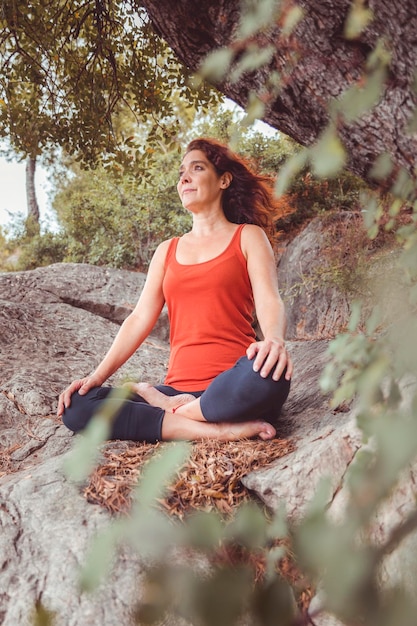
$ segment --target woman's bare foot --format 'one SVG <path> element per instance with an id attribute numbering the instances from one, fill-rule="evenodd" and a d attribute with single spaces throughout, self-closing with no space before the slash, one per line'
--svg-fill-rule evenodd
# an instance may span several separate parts
<path id="1" fill-rule="evenodd" d="M 166 411 L 172 412 L 173 410 L 197 399 L 191 394 L 180 394 L 173 396 L 169 396 L 161 392 L 148 383 L 141 382 L 139 383 L 127 383 L 126 385 L 135 393 L 136 393 L 145 399 L 150 405 L 161 408 Z"/>
<path id="2" fill-rule="evenodd" d="M 164 417 L 162 428 L 162 439 L 167 441 L 174 440 L 186 440 L 209 439 L 221 441 L 233 441 L 250 438 L 258 437 L 263 440 L 269 440 L 274 438 L 276 434 L 276 430 L 270 423 L 262 421 L 256 421 L 233 423 L 220 423 L 202 422 L 188 418 L 178 413 L 174 414 L 167 412 Z"/>
<path id="3" fill-rule="evenodd" d="M 217 424 L 220 428 L 219 439 L 225 441 L 232 441 L 242 439 L 258 437 L 263 440 L 269 440 L 274 438 L 276 434 L 276 430 L 270 423 L 261 421 L 253 421 L 249 422 L 244 422 L 229 424 L 230 423 Z"/>

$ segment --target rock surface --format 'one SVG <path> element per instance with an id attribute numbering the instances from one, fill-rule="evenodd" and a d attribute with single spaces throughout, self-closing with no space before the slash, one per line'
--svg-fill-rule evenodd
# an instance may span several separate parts
<path id="1" fill-rule="evenodd" d="M 280 290 L 287 308 L 287 339 L 326 339 L 333 338 L 337 333 L 346 328 L 350 313 L 349 301 L 347 296 L 323 278 L 326 270 L 326 262 L 323 250 L 329 245 L 326 227 L 321 218 L 315 218 L 308 225 L 286 248 L 279 262 L 279 280 Z M 350 214 L 341 213 L 339 219 L 346 219 Z"/>
<path id="2" fill-rule="evenodd" d="M 136 598 L 141 568 L 140 561 L 127 551 L 120 554 L 107 584 L 92 595 L 80 593 L 78 587 L 78 570 L 83 563 L 90 542 L 95 533 L 108 522 L 108 516 L 102 508 L 90 506 L 80 494 L 79 488 L 65 479 L 62 468 L 62 456 L 56 456 L 14 475 L 10 475 L 2 481 L 0 518 L 1 522 L 0 547 L 2 569 L 0 591 L 0 623 L 4 626 L 31 626 L 31 612 L 39 601 L 57 617 L 56 625 L 78 626 L 126 624 L 132 623 L 130 612 Z"/>
<path id="3" fill-rule="evenodd" d="M 74 378 L 88 373 L 106 352 L 122 320 L 132 309 L 145 280 L 144 274 L 74 264 L 59 264 L 27 272 L 0 274 L 0 462 L 0 613 L 0 623 L 4 626 L 29 626 L 34 603 L 39 602 L 56 614 L 56 626 L 133 625 L 132 608 L 137 597 L 143 564 L 137 556 L 126 551 L 120 552 L 110 577 L 95 594 L 80 593 L 77 584 L 77 572 L 91 537 L 108 522 L 110 516 L 102 509 L 87 503 L 79 486 L 69 483 L 63 472 L 63 461 L 73 442 L 73 436 L 54 415 L 58 393 Z M 285 499 L 290 515 L 296 518 L 303 512 L 321 475 L 331 473 L 333 494 L 337 494 L 343 486 L 343 477 L 361 443 L 352 407 L 334 411 L 319 390 L 318 379 L 326 359 L 327 337 L 332 334 L 326 324 L 325 292 L 320 294 L 318 311 L 311 297 L 304 294 L 306 310 L 300 300 L 294 301 L 293 338 L 301 339 L 288 343 L 296 365 L 292 389 L 283 414 L 278 435 L 295 437 L 296 450 L 267 468 L 248 475 L 243 482 L 274 509 Z M 119 380 L 127 377 L 157 382 L 162 379 L 168 359 L 168 327 L 166 316 L 162 316 L 161 323 L 149 339 L 117 374 Z M 293 249 L 290 244 L 281 262 L 281 267 L 304 264 L 303 274 L 311 264 L 311 258 Z M 414 475 L 396 495 L 395 510 L 400 517 L 406 501 L 416 496 Z M 345 322 L 347 310 L 343 298 L 338 300 L 339 313 L 332 319 L 338 330 Z M 299 240 L 306 251 L 316 236 L 310 227 Z M 316 626 L 324 626 L 332 617 L 315 618 Z M 394 580 L 396 575 L 384 570 L 385 579 Z M 286 279 L 285 288 L 291 291 L 290 279 Z M 389 513 L 380 524 L 388 525 Z"/>
<path id="4" fill-rule="evenodd" d="M 131 624 L 134 603 L 138 596 L 138 580 L 142 567 L 139 559 L 126 551 L 119 555 L 111 576 L 105 587 L 94 594 L 79 594 L 77 572 L 92 536 L 110 520 L 108 514 L 99 507 L 89 505 L 81 493 L 81 489 L 66 479 L 63 470 L 63 461 L 73 442 L 73 436 L 55 416 L 58 393 L 74 378 L 88 373 L 108 349 L 120 323 L 132 309 L 145 280 L 143 274 L 72 264 L 59 264 L 29 272 L 0 274 L 0 448 L 4 465 L 0 469 L 0 623 L 4 626 L 29 626 L 35 603 L 41 601 L 46 608 L 56 613 L 56 626 L 75 626 Z M 145 377 L 155 383 L 162 379 L 168 356 L 166 317 L 162 319 L 158 329 L 118 373 L 116 379 Z"/>

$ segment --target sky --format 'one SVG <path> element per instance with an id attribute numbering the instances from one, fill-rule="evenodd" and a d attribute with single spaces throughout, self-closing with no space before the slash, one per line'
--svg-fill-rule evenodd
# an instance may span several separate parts
<path id="1" fill-rule="evenodd" d="M 0 156 L 0 226 L 4 226 L 14 218 L 18 212 L 27 214 L 25 179 L 25 162 L 9 161 Z M 46 220 L 51 211 L 48 195 L 48 176 L 46 171 L 38 166 L 36 171 L 35 180 L 38 201 L 40 212 L 41 220 Z"/>

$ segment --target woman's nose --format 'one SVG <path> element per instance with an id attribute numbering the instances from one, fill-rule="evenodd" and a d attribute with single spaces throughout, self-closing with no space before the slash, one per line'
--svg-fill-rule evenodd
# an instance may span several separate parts
<path id="1" fill-rule="evenodd" d="M 189 182 L 190 180 L 190 176 L 189 171 L 184 171 L 181 176 L 181 182 Z"/>

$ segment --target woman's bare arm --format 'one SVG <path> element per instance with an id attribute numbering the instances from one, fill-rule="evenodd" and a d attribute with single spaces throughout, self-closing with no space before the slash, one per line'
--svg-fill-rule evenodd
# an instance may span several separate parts
<path id="1" fill-rule="evenodd" d="M 127 361 L 140 346 L 152 330 L 160 314 L 164 304 L 162 285 L 164 274 L 164 265 L 169 241 L 165 241 L 157 248 L 151 261 L 144 286 L 135 308 L 122 324 L 108 352 L 91 375 L 73 381 L 65 391 L 61 393 L 59 398 L 57 414 L 62 415 L 66 407 L 70 406 L 72 394 L 77 391 L 82 395 L 94 387 L 101 385 Z"/>
<path id="2" fill-rule="evenodd" d="M 242 250 L 246 257 L 249 276 L 251 282 L 257 318 L 264 338 L 260 341 L 252 343 L 248 348 L 247 353 L 248 358 L 254 359 L 254 369 L 266 377 L 275 366 L 273 378 L 278 380 L 286 367 L 286 379 L 290 378 L 292 374 L 292 362 L 285 346 L 286 317 L 284 304 L 279 293 L 275 258 L 270 244 L 263 230 L 259 227 L 252 225 L 247 225 L 242 232 Z"/>

